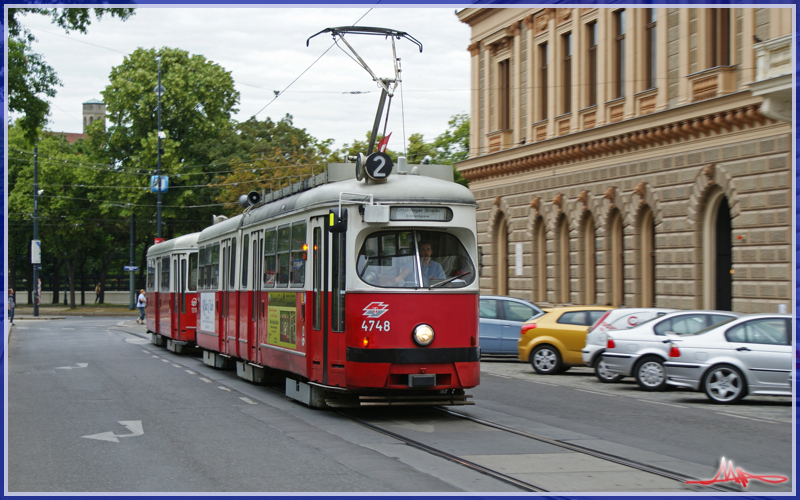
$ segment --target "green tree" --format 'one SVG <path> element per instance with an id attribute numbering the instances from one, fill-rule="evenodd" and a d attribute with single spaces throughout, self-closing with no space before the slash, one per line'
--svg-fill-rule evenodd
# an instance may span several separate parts
<path id="1" fill-rule="evenodd" d="M 84 33 L 92 22 L 92 11 L 98 20 L 106 14 L 125 20 L 134 14 L 134 8 L 98 8 L 94 9 L 78 8 L 57 9 L 53 8 L 8 8 L 8 100 L 9 111 L 21 113 L 24 117 L 20 124 L 28 141 L 34 142 L 36 138 L 36 130 L 45 126 L 50 110 L 50 104 L 45 98 L 55 96 L 57 88 L 61 83 L 52 67 L 47 64 L 41 55 L 33 52 L 32 44 L 37 40 L 20 22 L 20 18 L 29 14 L 46 15 L 51 17 L 53 23 L 67 31 L 75 30 Z"/>
<path id="2" fill-rule="evenodd" d="M 177 207 L 193 207 L 192 219 L 210 221 L 213 211 L 214 181 L 220 168 L 215 159 L 222 155 L 210 145 L 230 140 L 234 125 L 231 117 L 239 100 L 230 72 L 200 55 L 191 55 L 183 50 L 164 47 L 160 50 L 139 48 L 124 59 L 122 64 L 112 69 L 109 84 L 102 93 L 107 107 L 109 126 L 106 130 L 99 126 L 89 128 L 87 141 L 95 162 L 115 166 L 111 173 L 126 186 L 143 188 L 125 191 L 123 201 L 138 207 L 138 214 L 149 218 L 155 211 L 155 195 L 144 190 L 149 184 L 149 175 L 156 174 L 158 153 L 157 120 L 158 97 L 154 90 L 157 85 L 159 57 L 161 61 L 162 86 L 166 89 L 161 98 L 161 127 L 165 137 L 162 141 L 161 172 L 169 177 L 169 191 L 162 196 L 163 203 L 162 218 L 167 239 L 176 235 L 173 230 L 177 227 L 169 220 L 185 219 L 187 211 Z M 184 232 L 200 229 L 195 227 Z"/>
<path id="3" fill-rule="evenodd" d="M 436 154 L 434 158 L 434 163 L 443 164 L 454 164 L 458 162 L 466 160 L 469 156 L 469 114 L 454 114 L 448 122 L 448 129 L 434 140 L 433 146 L 436 150 Z M 454 168 L 455 181 L 467 187 L 468 181 Z"/>

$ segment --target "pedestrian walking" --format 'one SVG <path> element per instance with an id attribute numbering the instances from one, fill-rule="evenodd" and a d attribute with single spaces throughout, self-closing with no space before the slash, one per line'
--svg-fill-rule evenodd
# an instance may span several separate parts
<path id="1" fill-rule="evenodd" d="M 9 316 L 9 320 L 10 324 L 13 324 L 14 315 L 15 309 L 14 290 L 9 288 L 8 302 Z"/>
<path id="2" fill-rule="evenodd" d="M 140 314 L 136 321 L 138 325 L 139 324 L 145 324 L 145 312 L 147 300 L 145 294 L 145 290 L 141 288 L 139 295 L 138 294 L 137 307 L 140 312 Z"/>
<path id="3" fill-rule="evenodd" d="M 101 292 L 101 287 L 100 283 L 98 283 L 95 288 L 96 298 L 95 303 L 97 303 L 99 301 Z"/>

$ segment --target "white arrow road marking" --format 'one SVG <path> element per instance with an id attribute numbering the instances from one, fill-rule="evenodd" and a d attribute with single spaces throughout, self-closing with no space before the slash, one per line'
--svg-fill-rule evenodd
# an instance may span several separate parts
<path id="1" fill-rule="evenodd" d="M 142 423 L 141 421 L 119 421 L 118 423 L 127 428 L 132 434 L 120 435 L 116 435 L 111 431 L 92 435 L 82 436 L 84 438 L 95 439 L 119 443 L 119 438 L 123 438 L 139 436 L 144 434 Z"/>
<path id="2" fill-rule="evenodd" d="M 66 366 L 62 367 L 56 367 L 55 369 L 71 370 L 76 367 L 70 366 Z M 78 363 L 76 364 L 78 368 L 84 368 L 88 367 L 88 363 Z"/>

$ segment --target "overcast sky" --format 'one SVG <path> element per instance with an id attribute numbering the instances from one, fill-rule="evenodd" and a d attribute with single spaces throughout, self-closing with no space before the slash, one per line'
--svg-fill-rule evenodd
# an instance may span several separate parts
<path id="1" fill-rule="evenodd" d="M 63 83 L 52 101 L 49 131 L 82 132 L 82 103 L 92 99 L 101 99 L 111 70 L 136 48 L 179 48 L 205 57 L 230 72 L 241 97 L 235 119 L 242 122 L 257 113 L 259 121 L 269 117 L 277 121 L 289 112 L 298 126 L 318 139 L 334 138 L 336 147 L 363 138 L 372 127 L 380 94 L 370 75 L 336 46 L 313 64 L 332 44 L 331 34 L 318 35 L 306 48 L 306 39 L 325 28 L 354 25 L 381 27 L 404 31 L 424 44 L 422 53 L 407 39 L 396 41 L 397 54 L 401 61 L 403 83 L 392 101 L 387 132 L 393 132 L 389 148 L 401 150 L 404 124 L 406 140 L 411 133 L 423 133 L 426 143 L 445 131 L 451 115 L 469 112 L 469 27 L 457 20 L 454 8 L 332 8 L 304 7 L 287 9 L 260 7 L 188 7 L 184 8 L 138 7 L 136 14 L 125 22 L 107 16 L 90 26 L 86 35 L 75 32 L 65 34 L 44 16 L 29 15 L 19 19 L 37 38 L 32 50 L 43 55 Z M 393 77 L 391 42 L 379 36 L 351 35 L 345 38 L 379 77 Z M 288 88 L 285 93 L 273 101 L 274 91 Z"/>

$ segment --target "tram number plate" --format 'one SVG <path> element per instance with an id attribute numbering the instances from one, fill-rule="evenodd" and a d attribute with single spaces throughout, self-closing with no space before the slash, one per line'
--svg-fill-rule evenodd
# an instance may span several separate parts
<path id="1" fill-rule="evenodd" d="M 376 330 L 386 332 L 390 331 L 390 321 L 386 320 L 385 321 L 373 320 L 364 320 L 362 323 L 362 331 L 372 331 Z"/>

